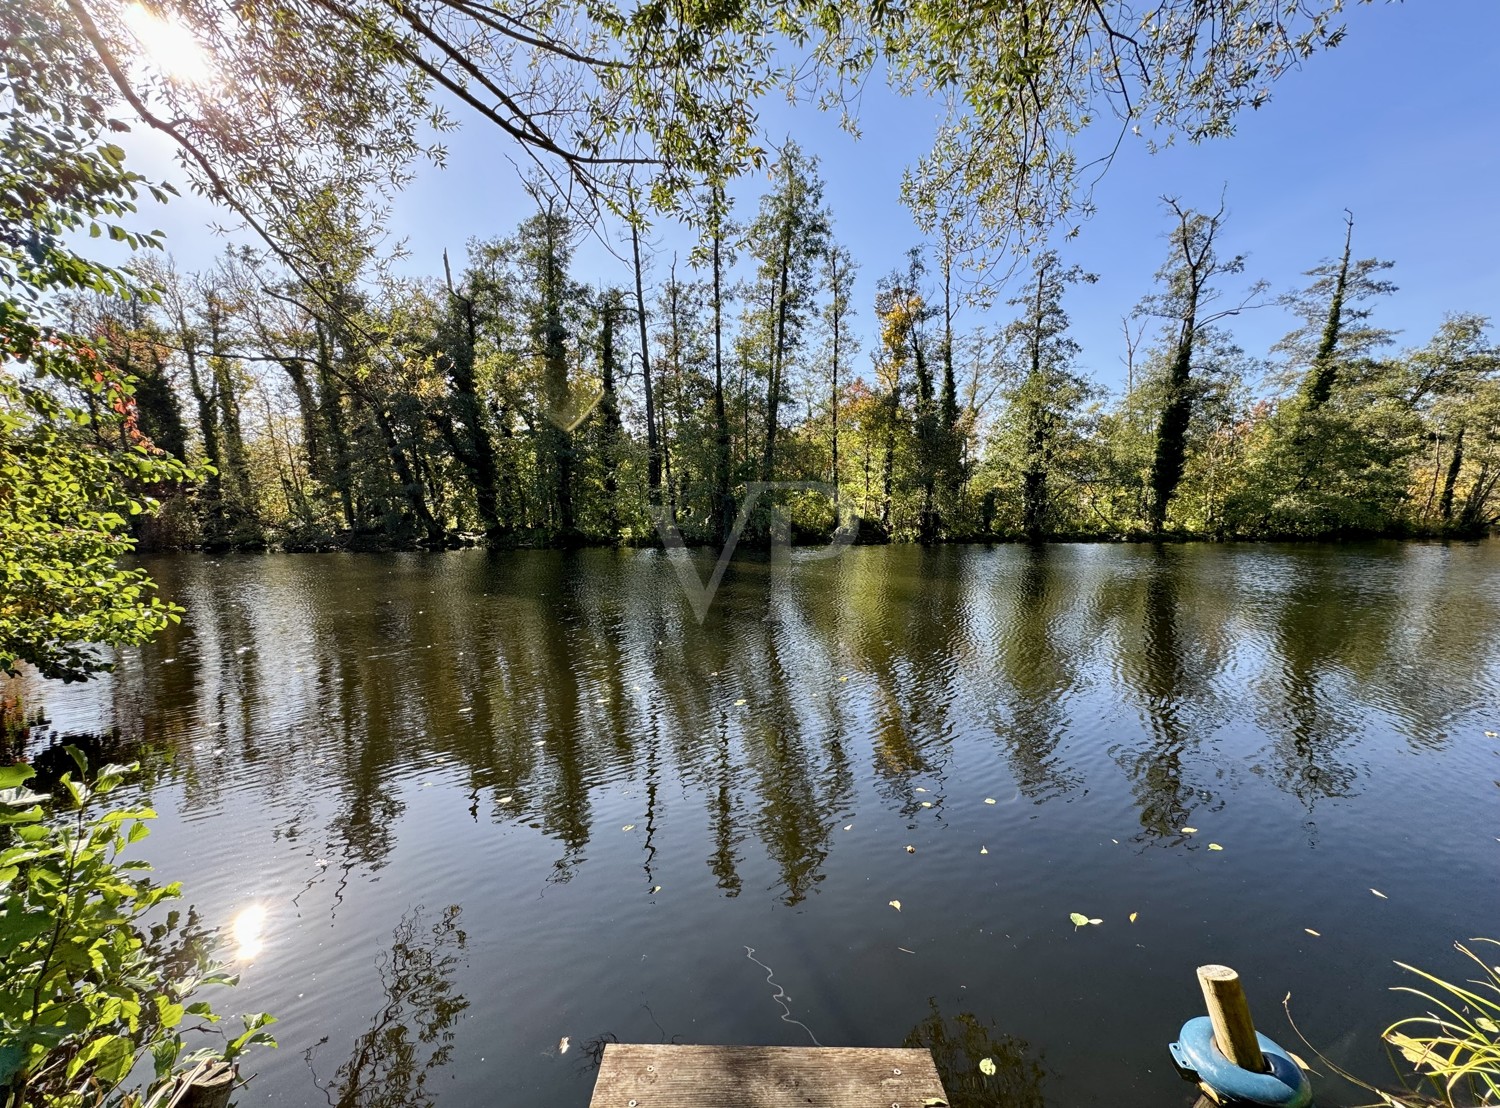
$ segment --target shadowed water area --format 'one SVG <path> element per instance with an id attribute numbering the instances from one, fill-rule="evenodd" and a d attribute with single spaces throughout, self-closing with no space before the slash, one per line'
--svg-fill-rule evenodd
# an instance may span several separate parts
<path id="1" fill-rule="evenodd" d="M 672 559 L 652 551 L 158 558 L 145 563 L 186 619 L 95 686 L 46 690 L 58 730 L 116 728 L 141 742 L 147 794 L 162 816 L 145 850 L 215 923 L 264 905 L 264 945 L 219 1009 L 275 1011 L 280 1050 L 256 1055 L 242 1105 L 587 1105 L 603 1041 L 932 1046 L 955 1105 L 1160 1106 L 1192 1102 L 1165 1051 L 1183 1021 L 1203 1010 L 1192 969 L 1219 960 L 1241 970 L 1262 1031 L 1309 1058 L 1280 1008 L 1284 994 L 1310 1043 L 1366 1079 L 1394 1084 L 1378 1033 L 1420 1004 L 1387 990 L 1404 979 L 1393 958 L 1466 977 L 1452 940 L 1500 933 L 1500 746 L 1499 559 L 1494 546 L 1381 545 L 852 549 L 835 558 L 735 559 L 700 626 Z M 1368 1103 L 1372 1096 L 1315 1079 L 1322 1104 Z"/>

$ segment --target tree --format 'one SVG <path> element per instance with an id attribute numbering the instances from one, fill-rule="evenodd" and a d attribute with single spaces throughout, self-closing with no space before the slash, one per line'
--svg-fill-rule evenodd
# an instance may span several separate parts
<path id="1" fill-rule="evenodd" d="M 1164 528 L 1170 503 L 1183 474 L 1187 456 L 1187 438 L 1195 401 L 1192 374 L 1196 343 L 1203 330 L 1245 309 L 1265 286 L 1258 285 L 1237 305 L 1215 311 L 1210 308 L 1221 294 L 1209 284 L 1216 277 L 1243 272 L 1243 254 L 1221 261 L 1213 246 L 1225 216 L 1223 205 L 1212 216 L 1183 208 L 1175 198 L 1162 198 L 1177 220 L 1170 235 L 1171 255 L 1156 275 L 1165 290 L 1145 299 L 1135 311 L 1171 320 L 1175 333 L 1168 340 L 1170 352 L 1149 480 L 1148 527 L 1158 534 Z"/>
<path id="2" fill-rule="evenodd" d="M 835 514 L 839 507 L 839 423 L 840 369 L 857 349 L 857 338 L 849 333 L 849 322 L 854 312 L 852 292 L 857 266 L 849 249 L 830 242 L 825 255 L 824 264 L 829 297 L 823 311 L 824 323 L 828 333 L 829 373 L 829 432 L 831 456 L 830 468 Z"/>
<path id="3" fill-rule="evenodd" d="M 1430 481 L 1414 500 L 1423 503 L 1417 518 L 1426 525 L 1472 532 L 1489 524 L 1487 503 L 1494 484 L 1489 448 L 1496 426 L 1496 385 L 1500 375 L 1500 351 L 1489 338 L 1489 319 L 1476 314 L 1448 315 L 1430 341 L 1397 361 L 1391 384 L 1401 403 L 1422 415 L 1424 439 L 1430 442 L 1430 451 L 1413 452 L 1414 458 L 1431 456 Z M 1455 514 L 1455 498 L 1467 469 L 1475 472 Z M 1420 481 L 1424 475 L 1420 469 L 1413 474 Z"/>
<path id="4" fill-rule="evenodd" d="M 1058 477 L 1089 388 L 1073 367 L 1081 348 L 1067 334 L 1069 319 L 1060 302 L 1068 284 L 1097 279 L 1077 266 L 1063 268 L 1055 252 L 1047 251 L 1034 259 L 1032 290 L 1010 302 L 1025 309 L 1025 314 L 1007 328 L 1006 336 L 1013 383 L 1007 391 L 1008 407 L 1001 436 L 1002 453 L 1020 481 L 1020 531 L 1033 542 L 1050 533 L 1058 518 Z"/>
<path id="5" fill-rule="evenodd" d="M 1303 321 L 1274 347 L 1284 358 L 1282 384 L 1296 391 L 1275 406 L 1249 446 L 1243 482 L 1226 506 L 1235 529 L 1248 533 L 1306 537 L 1386 531 L 1402 517 L 1407 491 L 1404 464 L 1412 446 L 1409 417 L 1386 385 L 1392 367 L 1373 355 L 1391 340 L 1391 333 L 1368 324 L 1372 309 L 1361 302 L 1395 291 L 1393 285 L 1377 276 L 1393 264 L 1373 258 L 1353 260 L 1351 250 L 1353 218 L 1348 219 L 1342 256 L 1307 272 L 1314 280 L 1303 290 L 1282 299 Z"/>
<path id="6" fill-rule="evenodd" d="M 714 375 L 713 398 L 715 447 L 714 470 L 714 500 L 711 517 L 714 536 L 721 544 L 728 535 L 735 508 L 730 482 L 731 466 L 731 436 L 725 398 L 725 383 L 723 357 L 723 311 L 726 295 L 723 283 L 724 267 L 733 264 L 734 255 L 725 248 L 725 240 L 735 229 L 729 219 L 728 205 L 721 183 L 711 187 L 709 199 L 708 251 L 711 274 L 711 301 L 714 342 Z"/>
<path id="7" fill-rule="evenodd" d="M 774 189 L 762 198 L 759 217 L 749 226 L 748 247 L 757 264 L 758 279 L 768 291 L 762 324 L 767 348 L 764 355 L 767 368 L 764 445 L 759 478 L 764 481 L 775 480 L 781 403 L 787 390 L 791 361 L 803 342 L 804 333 L 814 311 L 817 290 L 816 265 L 826 251 L 830 235 L 829 215 L 822 205 L 822 183 L 817 172 L 817 158 L 806 155 L 795 142 L 787 140 L 774 169 Z"/>
<path id="8" fill-rule="evenodd" d="M 486 534 L 492 537 L 501 533 L 507 525 L 498 512 L 498 474 L 493 444 L 479 391 L 476 361 L 478 340 L 476 312 L 473 297 L 454 288 L 446 250 L 443 257 L 448 296 L 448 311 L 439 335 L 439 359 L 445 370 L 452 392 L 449 409 L 439 410 L 437 418 L 445 439 L 467 473 L 474 489 L 476 510 Z"/>
<path id="9" fill-rule="evenodd" d="M 1300 393 L 1306 409 L 1316 410 L 1328 402 L 1340 382 L 1350 384 L 1356 378 L 1360 361 L 1391 340 L 1391 332 L 1367 325 L 1373 309 L 1355 305 L 1394 292 L 1397 286 L 1377 276 L 1395 263 L 1374 258 L 1351 260 L 1353 216 L 1347 215 L 1345 248 L 1337 261 L 1327 260 L 1305 274 L 1314 279 L 1305 289 L 1284 296 L 1280 302 L 1302 318 L 1301 326 L 1289 333 L 1274 348 L 1286 356 L 1289 373 L 1300 372 Z"/>

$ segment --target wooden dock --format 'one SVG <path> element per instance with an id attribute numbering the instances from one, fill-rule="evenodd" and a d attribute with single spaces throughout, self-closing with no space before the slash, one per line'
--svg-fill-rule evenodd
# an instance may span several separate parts
<path id="1" fill-rule="evenodd" d="M 941 1108 L 949 1104 L 928 1049 L 761 1047 L 611 1044 L 605 1048 L 590 1108 Z"/>

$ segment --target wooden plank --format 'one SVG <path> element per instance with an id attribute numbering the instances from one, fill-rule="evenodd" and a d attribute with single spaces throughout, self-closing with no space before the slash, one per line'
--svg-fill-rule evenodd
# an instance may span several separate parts
<path id="1" fill-rule="evenodd" d="M 929 1050 L 920 1049 L 745 1047 L 629 1044 L 608 1044 L 605 1049 L 590 1108 L 916 1108 L 948 1104 Z"/>

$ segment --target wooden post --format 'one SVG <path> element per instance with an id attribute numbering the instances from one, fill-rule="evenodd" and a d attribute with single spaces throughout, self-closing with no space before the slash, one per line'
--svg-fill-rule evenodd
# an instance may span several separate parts
<path id="1" fill-rule="evenodd" d="M 237 1075 L 235 1067 L 222 1061 L 207 1063 L 193 1073 L 181 1091 L 180 1098 L 174 1098 L 173 1103 L 180 1108 L 227 1108 Z"/>
<path id="2" fill-rule="evenodd" d="M 1232 968 L 1220 965 L 1204 965 L 1197 968 L 1197 975 L 1214 1029 L 1216 1044 L 1227 1060 L 1241 1068 L 1255 1072 L 1267 1072 L 1269 1068 L 1261 1051 L 1239 976 Z"/>

